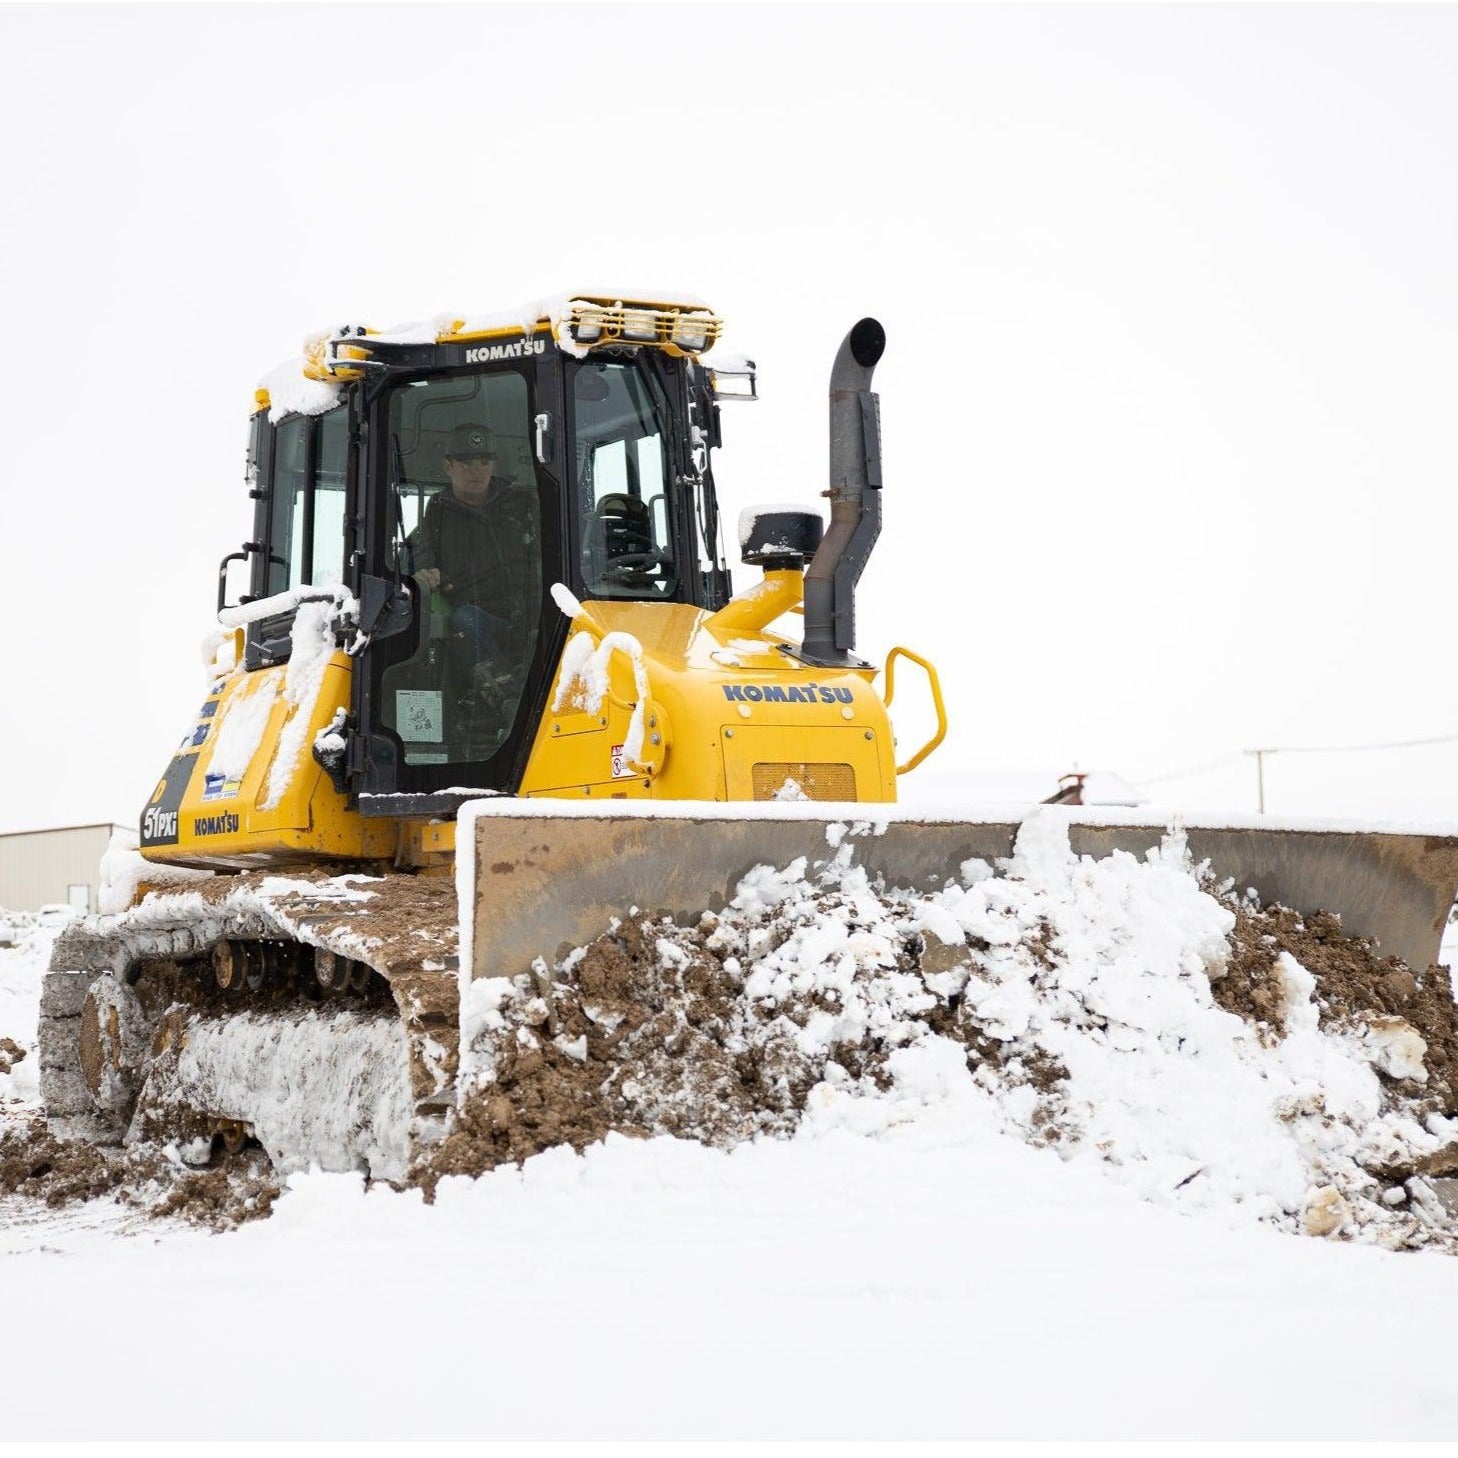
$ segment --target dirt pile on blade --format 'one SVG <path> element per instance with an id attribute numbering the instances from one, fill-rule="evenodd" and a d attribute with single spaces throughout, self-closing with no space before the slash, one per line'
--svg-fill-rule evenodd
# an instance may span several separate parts
<path id="1" fill-rule="evenodd" d="M 1209 895 L 1177 835 L 1150 857 L 1077 858 L 1054 820 L 1033 817 L 1006 865 L 968 862 L 958 883 L 924 894 L 883 891 L 844 855 L 826 876 L 807 881 L 803 864 L 748 877 L 731 906 L 689 928 L 629 919 L 548 974 L 473 983 L 463 1005 L 465 1105 L 454 1132 L 413 1174 L 429 1190 L 444 1175 L 477 1172 L 563 1142 L 579 1149 L 611 1130 L 631 1136 L 671 1134 L 725 1147 L 755 1135 L 811 1137 L 836 1126 L 874 1133 L 938 1114 L 991 1126 L 1072 1160 L 1094 1162 L 1156 1204 L 1392 1247 L 1455 1244 L 1441 1176 L 1458 1168 L 1458 1033 L 1445 970 L 1412 971 L 1341 935 L 1338 923 Z"/>
<path id="2" fill-rule="evenodd" d="M 725 1147 L 759 1133 L 789 1134 L 818 1073 L 787 1050 L 785 1038 L 772 1029 L 757 1037 L 745 1037 L 742 975 L 714 932 L 715 918 L 708 916 L 694 930 L 630 922 L 592 945 L 573 964 L 570 982 L 538 988 L 537 983 L 478 985 L 476 997 L 492 1032 L 491 1075 L 461 1112 L 454 1130 L 416 1175 L 430 1189 L 444 1174 L 472 1174 L 564 1142 L 580 1149 L 611 1131 L 632 1135 L 672 1134 Z M 812 1015 L 809 1003 L 796 1010 L 803 1018 Z"/>
<path id="3" fill-rule="evenodd" d="M 1454 1001 L 1449 969 L 1439 966 L 1416 972 L 1394 958 L 1385 958 L 1367 940 L 1343 935 L 1339 918 L 1325 913 L 1307 917 L 1284 907 L 1261 908 L 1249 902 L 1231 902 L 1237 921 L 1232 937 L 1233 951 L 1227 974 L 1212 984 L 1217 1004 L 1245 1018 L 1269 1037 L 1284 1036 L 1286 984 L 1279 961 L 1283 952 L 1314 975 L 1319 1026 L 1329 1033 L 1365 1037 L 1406 1022 L 1425 1042 L 1422 1063 L 1427 1076 L 1418 1103 L 1427 1112 L 1442 1114 L 1458 1110 L 1458 1007 Z"/>
<path id="4" fill-rule="evenodd" d="M 958 1068 L 987 1070 L 1007 1089 L 1025 1090 L 1036 1139 L 1047 1144 L 1061 1137 L 1054 1114 L 1065 1069 L 1051 1051 L 1009 1040 L 969 1007 L 962 993 L 978 952 L 944 941 L 918 919 L 914 902 L 883 901 L 853 868 L 840 879 L 810 887 L 798 866 L 785 875 L 763 867 L 722 915 L 707 911 L 695 927 L 630 920 L 567 959 L 552 982 L 545 977 L 477 982 L 468 994 L 463 1020 L 476 1052 L 475 1085 L 450 1136 L 413 1173 L 429 1191 L 446 1174 L 474 1174 L 564 1142 L 579 1150 L 611 1131 L 637 1138 L 671 1134 L 725 1148 L 757 1135 L 789 1137 L 800 1127 L 813 1096 L 842 1089 L 869 1098 L 895 1093 L 900 1055 L 922 1044 L 955 1044 Z M 1035 926 L 1015 951 L 1029 971 L 1051 965 L 1046 927 Z"/>
<path id="5" fill-rule="evenodd" d="M 248 1150 L 208 1170 L 189 1169 L 172 1150 L 148 1146 L 100 1148 L 83 1141 L 61 1140 L 49 1134 L 42 1119 L 0 1126 L 0 1220 L 5 1202 L 16 1198 L 38 1201 L 54 1208 L 104 1198 L 154 1217 L 177 1217 L 220 1231 L 269 1214 L 280 1189 L 270 1166 L 260 1150 Z"/>

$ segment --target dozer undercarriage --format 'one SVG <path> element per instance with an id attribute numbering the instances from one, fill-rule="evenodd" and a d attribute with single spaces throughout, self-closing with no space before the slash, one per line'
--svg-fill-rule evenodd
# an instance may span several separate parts
<path id="1" fill-rule="evenodd" d="M 204 1161 L 217 1141 L 229 1148 L 256 1137 L 283 1173 L 315 1163 L 327 1168 L 364 1167 L 385 1178 L 403 1177 L 412 1147 L 433 1135 L 450 1103 L 457 1064 L 457 916 L 453 883 L 438 875 L 339 875 L 331 869 L 288 878 L 255 872 L 156 893 L 126 915 L 90 918 L 59 937 L 43 988 L 40 1032 L 43 1098 L 57 1132 L 110 1143 L 131 1137 L 182 1144 L 189 1157 Z"/>

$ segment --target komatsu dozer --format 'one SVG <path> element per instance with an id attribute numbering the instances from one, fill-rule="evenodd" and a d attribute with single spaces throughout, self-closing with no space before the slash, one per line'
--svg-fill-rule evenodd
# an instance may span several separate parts
<path id="1" fill-rule="evenodd" d="M 760 580 L 732 593 L 712 470 L 724 402 L 757 395 L 753 363 L 708 364 L 721 321 L 701 303 L 577 295 L 509 317 L 451 318 L 383 333 L 350 326 L 308 340 L 302 360 L 271 374 L 255 402 L 246 463 L 253 535 L 219 567 L 220 640 L 205 698 L 140 817 L 140 853 L 159 870 L 128 911 L 88 918 L 59 937 L 42 997 L 42 1090 L 53 1127 L 100 1140 L 167 1135 L 199 1154 L 256 1138 L 282 1167 L 342 1164 L 394 1179 L 449 1122 L 459 1089 L 462 1011 L 479 979 L 539 976 L 630 911 L 698 917 L 759 862 L 826 861 L 844 840 L 872 873 L 903 886 L 940 883 L 969 858 L 1009 855 L 1018 820 L 964 808 L 929 819 L 897 808 L 897 781 L 935 748 L 947 728 L 935 670 L 901 647 L 879 668 L 856 656 L 855 589 L 881 526 L 882 472 L 878 402 L 870 383 L 886 339 L 877 321 L 861 319 L 842 342 L 830 373 L 830 512 L 784 505 L 743 513 L 740 556 Z M 1193 855 L 1272 902 L 1341 912 L 1347 929 L 1418 966 L 1432 962 L 1458 877 L 1458 843 L 1444 837 L 1257 825 L 1185 828 Z M 901 662 L 925 672 L 938 724 L 928 743 L 899 757 L 888 712 Z M 1070 816 L 1074 850 L 1099 855 L 1157 845 L 1165 821 L 1137 813 L 1101 823 L 1097 811 Z M 163 882 L 181 869 L 215 873 L 178 885 Z"/>

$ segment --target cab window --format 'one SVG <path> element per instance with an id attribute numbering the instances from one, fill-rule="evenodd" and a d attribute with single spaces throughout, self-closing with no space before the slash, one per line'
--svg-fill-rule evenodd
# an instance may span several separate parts
<path id="1" fill-rule="evenodd" d="M 662 598 L 674 594 L 677 582 L 667 456 L 663 446 L 664 426 L 646 378 L 633 365 L 592 360 L 577 367 L 573 382 L 576 487 L 579 521 L 579 559 L 582 582 L 589 595 L 607 598 Z"/>
<path id="2" fill-rule="evenodd" d="M 341 406 L 320 417 L 293 417 L 282 422 L 274 432 L 273 484 L 271 498 L 267 595 L 271 596 L 302 585 L 327 585 L 342 580 L 348 430 L 347 407 Z"/>

